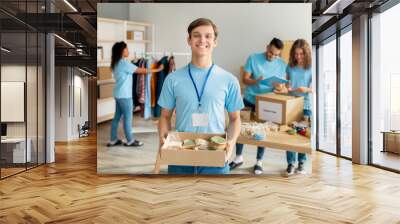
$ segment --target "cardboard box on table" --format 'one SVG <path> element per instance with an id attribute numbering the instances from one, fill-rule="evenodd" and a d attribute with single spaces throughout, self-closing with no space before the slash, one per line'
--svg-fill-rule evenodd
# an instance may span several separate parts
<path id="1" fill-rule="evenodd" d="M 99 67 L 97 68 L 97 72 L 98 80 L 108 80 L 113 78 L 112 75 L 112 71 L 110 67 L 105 67 L 105 66 L 103 67 Z"/>
<path id="2" fill-rule="evenodd" d="M 294 121 L 298 121 L 302 120 L 303 116 L 303 112 L 304 98 L 302 97 L 283 95 L 271 93 L 256 95 L 256 121 L 269 121 L 280 124 L 289 124 Z"/>
<path id="3" fill-rule="evenodd" d="M 207 134 L 199 133 L 177 132 L 171 132 L 167 137 L 165 142 L 160 151 L 160 164 L 175 165 L 200 166 L 225 167 L 226 154 L 224 150 L 200 150 L 182 149 L 170 148 L 169 143 L 174 139 L 178 139 L 182 140 L 189 139 L 196 140 L 194 139 L 201 138 L 207 140 L 214 136 L 221 136 L 226 138 L 226 134 Z"/>
<path id="4" fill-rule="evenodd" d="M 249 121 L 253 120 L 253 113 L 249 107 L 244 107 L 246 108 L 243 108 L 240 112 L 241 121 L 244 122 L 251 122 Z"/>

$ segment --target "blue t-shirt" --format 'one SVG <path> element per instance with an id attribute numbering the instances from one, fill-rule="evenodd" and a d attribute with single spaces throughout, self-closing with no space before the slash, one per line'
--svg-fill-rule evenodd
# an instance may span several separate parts
<path id="1" fill-rule="evenodd" d="M 312 75 L 311 68 L 307 69 L 302 68 L 297 66 L 291 68 L 288 64 L 286 71 L 291 84 L 291 86 L 294 90 L 294 88 L 305 87 L 310 88 L 311 86 Z M 304 109 L 311 110 L 311 102 L 310 93 L 306 93 L 290 92 L 291 95 L 298 96 L 303 96 L 304 98 Z"/>
<path id="2" fill-rule="evenodd" d="M 266 79 L 275 76 L 285 79 L 285 74 L 286 64 L 281 58 L 277 58 L 269 62 L 266 58 L 265 52 L 261 53 L 257 53 L 250 55 L 244 67 L 245 72 L 251 73 L 251 78 L 257 80 L 261 75 Z M 257 103 L 256 102 L 255 95 L 267 93 L 273 91 L 273 86 L 267 86 L 259 84 L 255 85 L 250 85 L 246 87 L 244 95 L 245 99 L 253 104 Z"/>
<path id="3" fill-rule="evenodd" d="M 188 72 L 188 64 L 167 76 L 163 85 L 158 104 L 163 108 L 170 110 L 176 109 L 176 130 L 182 132 L 213 133 L 225 133 L 225 109 L 229 112 L 233 112 L 241 110 L 244 106 L 240 93 L 240 87 L 237 78 L 230 73 L 224 70 L 218 66 L 214 65 L 207 82 L 201 100 L 201 112 L 208 115 L 208 127 L 196 127 L 192 126 L 192 113 L 198 113 L 198 98 L 194 87 Z M 206 78 L 209 68 L 200 68 L 190 65 L 192 76 L 201 96 L 201 90 Z"/>
<path id="4" fill-rule="evenodd" d="M 134 72 L 137 68 L 134 64 L 129 61 L 125 59 L 120 59 L 120 60 L 115 66 L 113 70 L 113 76 L 115 80 L 115 84 L 113 92 L 113 96 L 118 99 L 123 98 L 132 98 L 132 89 L 133 81 L 132 76 Z"/>

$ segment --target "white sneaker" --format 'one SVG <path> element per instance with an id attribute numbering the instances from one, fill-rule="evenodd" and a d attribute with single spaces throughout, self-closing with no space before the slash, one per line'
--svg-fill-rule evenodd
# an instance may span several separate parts
<path id="1" fill-rule="evenodd" d="M 293 164 L 289 164 L 286 170 L 286 175 L 289 176 L 293 175 L 295 172 L 295 168 Z"/>
<path id="2" fill-rule="evenodd" d="M 296 169 L 296 173 L 299 174 L 306 174 L 306 172 L 304 168 L 304 162 L 303 164 L 302 162 L 298 164 L 298 168 Z"/>
<path id="3" fill-rule="evenodd" d="M 257 164 L 254 166 L 254 174 L 259 175 L 263 173 L 263 169 L 262 166 L 261 166 Z"/>

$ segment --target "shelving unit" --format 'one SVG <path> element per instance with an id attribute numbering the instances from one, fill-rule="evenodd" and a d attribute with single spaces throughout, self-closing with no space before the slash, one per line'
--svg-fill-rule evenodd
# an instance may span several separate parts
<path id="1" fill-rule="evenodd" d="M 154 25 L 150 23 L 130 21 L 105 18 L 97 18 L 97 38 L 98 54 L 97 58 L 98 76 L 97 86 L 98 84 L 97 117 L 98 123 L 107 121 L 113 118 L 115 110 L 115 102 L 112 96 L 112 91 L 115 82 L 112 78 L 111 70 L 109 68 L 111 61 L 111 50 L 114 43 L 121 41 L 127 42 L 129 52 L 131 53 L 131 57 L 133 58 L 133 51 L 137 54 L 144 54 L 155 49 L 154 44 Z"/>

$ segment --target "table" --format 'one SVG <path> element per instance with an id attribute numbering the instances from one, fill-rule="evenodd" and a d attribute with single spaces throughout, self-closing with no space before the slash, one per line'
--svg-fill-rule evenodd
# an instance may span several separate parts
<path id="1" fill-rule="evenodd" d="M 400 131 L 384 131 L 380 132 L 383 133 L 383 148 L 382 152 L 390 152 L 398 154 L 400 154 Z"/>
<path id="2" fill-rule="evenodd" d="M 1 153 L 2 159 L 6 159 L 6 163 L 20 163 L 31 162 L 31 146 L 32 142 L 30 138 L 26 138 L 26 142 L 28 142 L 26 149 L 26 155 L 25 152 L 25 138 L 7 138 L 5 139 L 1 139 L 2 150 Z"/>
<path id="3" fill-rule="evenodd" d="M 276 132 L 267 132 L 267 135 L 265 139 L 261 141 L 258 141 L 248 137 L 239 136 L 237 143 L 252 145 L 288 151 L 292 151 L 311 154 L 312 150 L 310 138 L 297 134 L 293 135 L 289 135 L 288 133 L 281 131 Z"/>
<path id="4" fill-rule="evenodd" d="M 237 141 L 237 143 L 260 146 L 288 151 L 292 151 L 311 154 L 312 152 L 311 142 L 310 138 L 300 135 L 296 134 L 294 135 L 290 135 L 285 132 L 281 131 L 282 132 L 267 132 L 267 136 L 265 140 L 259 141 L 255 140 L 251 138 L 240 136 Z M 161 159 L 160 148 L 157 154 L 157 156 L 155 165 L 154 169 L 154 173 L 157 174 L 159 173 L 161 163 L 165 165 L 169 165 L 162 162 Z"/>

